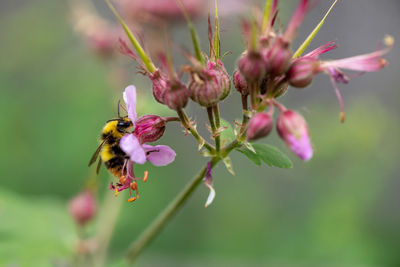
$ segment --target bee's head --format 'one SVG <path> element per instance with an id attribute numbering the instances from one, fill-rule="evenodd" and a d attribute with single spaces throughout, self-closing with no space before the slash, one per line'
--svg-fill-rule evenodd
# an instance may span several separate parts
<path id="1" fill-rule="evenodd" d="M 121 117 L 117 120 L 117 124 L 116 126 L 118 131 L 120 132 L 124 132 L 129 128 L 133 126 L 133 125 L 130 119 L 126 116 L 125 117 Z"/>

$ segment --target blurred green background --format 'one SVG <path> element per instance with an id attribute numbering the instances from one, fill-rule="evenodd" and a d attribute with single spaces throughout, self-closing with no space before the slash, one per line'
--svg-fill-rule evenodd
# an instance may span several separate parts
<path id="1" fill-rule="evenodd" d="M 265 142 L 278 146 L 294 160 L 294 169 L 284 170 L 255 166 L 240 154 L 232 155 L 236 176 L 231 176 L 221 165 L 213 173 L 217 197 L 208 209 L 203 208 L 209 190 L 202 186 L 138 261 L 137 266 L 400 266 L 400 189 L 399 162 L 400 150 L 399 65 L 400 59 L 396 43 L 388 58 L 391 64 L 383 71 L 352 79 L 349 85 L 341 86 L 348 118 L 345 124 L 338 123 L 339 107 L 327 76 L 318 77 L 310 88 L 302 90 L 291 89 L 281 101 L 286 105 L 301 112 L 308 121 L 316 154 L 310 162 L 304 163 L 296 159 L 274 133 Z M 62 266 L 72 258 L 77 240 L 76 229 L 67 211 L 67 201 L 81 190 L 89 173 L 87 163 L 96 148 L 98 134 L 105 121 L 116 115 L 116 104 L 125 86 L 132 82 L 145 93 L 149 91 L 149 84 L 143 77 L 134 74 L 135 66 L 131 63 L 110 63 L 96 57 L 73 31 L 68 19 L 69 6 L 65 2 L 45 0 L 21 1 L 0 3 L 0 122 L 1 128 L 0 149 L 0 266 Z M 177 152 L 176 162 L 166 167 L 137 166 L 137 173 L 149 170 L 149 183 L 140 186 L 141 199 L 133 204 L 123 203 L 110 248 L 109 266 L 114 266 L 132 240 L 144 229 L 206 161 L 196 153 L 196 147 L 190 136 L 184 138 L 180 126 L 171 124 L 160 143 L 171 145 Z M 329 40 L 337 40 L 339 48 L 328 56 L 338 58 L 373 51 L 387 32 L 398 38 L 400 32 L 399 1 L 352 0 L 339 2 L 311 47 L 315 47 Z M 223 50 L 233 52 L 225 61 L 229 74 L 233 71 L 237 57 L 244 48 L 237 20 L 228 18 L 221 21 Z M 300 43 L 319 20 L 332 1 L 320 1 L 319 5 L 312 9 L 299 34 Z M 221 110 L 229 122 L 240 116 L 239 95 L 233 91 Z M 182 26 L 172 30 L 175 42 L 190 48 L 187 30 Z M 114 64 L 125 66 L 129 75 L 126 84 L 116 85 Z M 142 111 L 163 112 L 167 111 L 143 96 Z M 199 128 L 204 128 L 205 118 L 192 103 L 187 110 L 198 122 Z M 99 201 L 103 200 L 110 177 L 102 168 Z M 287 20 L 295 1 L 281 1 L 281 12 Z M 205 46 L 205 20 L 200 20 L 199 25 Z M 90 225 L 89 232 L 93 233 L 101 221 Z M 104 2 L 98 5 L 111 18 Z M 115 199 L 115 210 L 119 206 Z M 127 199 L 122 193 L 119 198 Z"/>

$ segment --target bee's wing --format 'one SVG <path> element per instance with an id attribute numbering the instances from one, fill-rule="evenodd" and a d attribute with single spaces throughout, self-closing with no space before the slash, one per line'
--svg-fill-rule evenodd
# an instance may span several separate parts
<path id="1" fill-rule="evenodd" d="M 98 162 L 96 169 L 96 174 L 99 174 L 100 169 L 101 165 L 102 162 L 101 157 L 99 157 Z"/>
<path id="2" fill-rule="evenodd" d="M 94 153 L 88 165 L 89 166 L 91 166 L 96 160 L 104 144 L 106 143 L 107 139 L 105 139 L 99 146 L 95 152 Z"/>

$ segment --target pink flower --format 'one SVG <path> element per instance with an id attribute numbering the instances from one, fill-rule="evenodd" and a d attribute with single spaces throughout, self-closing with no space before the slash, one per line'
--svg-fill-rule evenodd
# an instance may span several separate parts
<path id="1" fill-rule="evenodd" d="M 144 164 L 147 160 L 148 161 L 157 166 L 162 166 L 170 164 L 175 158 L 175 153 L 170 147 L 166 146 L 153 146 L 141 143 L 134 132 L 126 135 L 121 138 L 120 145 L 121 149 L 130 157 L 130 161 L 140 164 Z M 134 127 L 137 123 L 136 102 L 136 88 L 132 85 L 126 88 L 123 95 L 125 103 L 127 108 L 128 116 Z"/>
<path id="2" fill-rule="evenodd" d="M 123 136 L 120 141 L 120 148 L 126 153 L 129 158 L 125 162 L 121 174 L 120 181 L 115 185 L 111 182 L 110 189 L 114 190 L 116 194 L 121 191 L 128 189 L 136 191 L 136 197 L 131 197 L 128 201 L 130 202 L 135 200 L 138 196 L 136 180 L 142 179 L 146 182 L 147 178 L 147 173 L 146 171 L 144 177 L 135 177 L 133 170 L 134 163 L 143 164 L 148 161 L 156 166 L 164 166 L 169 164 L 174 161 L 176 154 L 170 147 L 163 145 L 152 146 L 144 143 L 147 141 L 155 141 L 154 136 L 161 137 L 159 133 L 156 134 L 149 139 L 140 137 L 151 135 L 160 125 L 159 117 L 154 115 L 147 115 L 137 119 L 136 106 L 136 88 L 132 85 L 126 88 L 123 94 L 123 96 L 127 109 L 128 117 L 136 128 L 134 132 Z M 163 129 L 164 125 L 161 125 L 161 131 L 163 134 Z"/>
<path id="3" fill-rule="evenodd" d="M 308 128 L 306 122 L 302 116 L 294 111 L 290 110 L 284 110 L 278 118 L 277 123 L 277 130 L 280 137 L 284 140 L 286 144 L 292 151 L 296 155 L 302 160 L 307 161 L 312 158 L 313 154 L 313 150 L 310 142 L 310 138 Z"/>

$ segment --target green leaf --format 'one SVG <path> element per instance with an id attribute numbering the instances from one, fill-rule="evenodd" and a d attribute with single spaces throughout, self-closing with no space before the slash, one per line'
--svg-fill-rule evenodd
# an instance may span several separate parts
<path id="1" fill-rule="evenodd" d="M 261 166 L 261 160 L 259 156 L 255 153 L 254 153 L 247 148 L 237 148 L 236 150 L 244 155 L 257 165 L 260 166 Z"/>
<path id="2" fill-rule="evenodd" d="M 253 144 L 253 146 L 256 151 L 258 156 L 268 165 L 272 167 L 272 166 L 280 168 L 292 168 L 293 165 L 290 159 L 278 149 L 275 147 L 269 145 L 263 144 Z"/>
<path id="3" fill-rule="evenodd" d="M 337 0 L 335 0 L 323 18 L 320 22 L 314 29 L 306 39 L 303 43 L 297 50 L 294 55 L 293 58 L 297 58 L 301 56 L 304 51 L 305 51 L 317 34 L 325 21 L 325 20 L 334 6 L 337 2 Z"/>
<path id="4" fill-rule="evenodd" d="M 223 157 L 223 161 L 225 165 L 225 166 L 229 172 L 233 175 L 235 175 L 235 173 L 233 169 L 232 162 L 230 158 L 231 157 L 225 157 L 224 159 Z"/>

